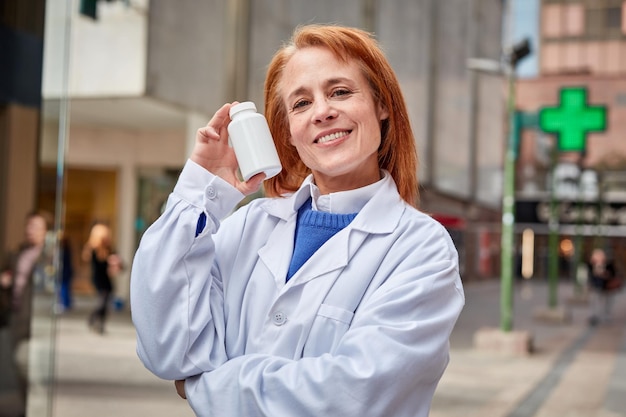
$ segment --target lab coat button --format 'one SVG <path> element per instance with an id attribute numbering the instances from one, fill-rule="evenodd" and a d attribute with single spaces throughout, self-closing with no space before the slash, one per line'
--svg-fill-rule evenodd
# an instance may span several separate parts
<path id="1" fill-rule="evenodd" d="M 278 311 L 280 312 L 277 312 L 273 313 L 272 319 L 273 323 L 277 326 L 279 326 L 283 325 L 286 321 L 286 315 L 282 312 Z"/>
<path id="2" fill-rule="evenodd" d="M 217 196 L 217 192 L 214 186 L 208 186 L 205 191 L 206 197 L 209 199 L 215 199 Z"/>

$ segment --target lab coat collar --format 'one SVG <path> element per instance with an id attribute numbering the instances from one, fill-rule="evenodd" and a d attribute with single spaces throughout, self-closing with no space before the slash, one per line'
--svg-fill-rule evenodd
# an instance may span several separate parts
<path id="1" fill-rule="evenodd" d="M 399 194 L 395 183 L 392 177 L 387 171 L 383 170 L 383 183 L 380 189 L 362 209 L 350 225 L 351 229 L 361 230 L 368 233 L 391 233 L 398 223 L 401 215 L 406 208 Z M 295 193 L 282 198 L 269 199 L 261 207 L 270 215 L 286 220 L 295 215 L 304 202 L 311 197 L 310 192 L 310 185 L 312 181 L 312 175 L 309 175 Z"/>

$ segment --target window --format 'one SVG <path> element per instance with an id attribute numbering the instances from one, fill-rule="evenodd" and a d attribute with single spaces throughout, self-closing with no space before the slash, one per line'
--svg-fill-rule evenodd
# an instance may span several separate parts
<path id="1" fill-rule="evenodd" d="M 605 21 L 607 29 L 611 30 L 612 29 L 621 29 L 622 21 L 622 12 L 621 7 L 610 7 L 605 10 Z"/>
<path id="2" fill-rule="evenodd" d="M 542 23 L 543 27 L 543 35 L 548 38 L 572 37 L 584 35 L 585 30 L 585 14 L 583 4 L 579 3 L 573 3 L 571 4 L 548 4 L 544 6 Z"/>
<path id="3" fill-rule="evenodd" d="M 621 37 L 623 33 L 622 31 L 623 5 L 610 2 L 613 4 L 604 4 L 592 3 L 588 5 L 586 16 L 586 32 L 588 37 L 595 39 L 613 39 Z"/>

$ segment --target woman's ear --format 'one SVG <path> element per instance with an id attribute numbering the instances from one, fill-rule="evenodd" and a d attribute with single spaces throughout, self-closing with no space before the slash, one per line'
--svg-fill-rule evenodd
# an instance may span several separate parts
<path id="1" fill-rule="evenodd" d="M 377 108 L 378 106 L 377 111 L 378 117 L 380 121 L 383 121 L 389 118 L 389 112 L 385 105 L 381 102 L 379 102 Z"/>

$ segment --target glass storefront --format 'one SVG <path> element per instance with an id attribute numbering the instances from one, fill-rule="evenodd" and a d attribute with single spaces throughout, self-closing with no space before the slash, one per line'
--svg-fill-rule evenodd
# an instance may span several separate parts
<path id="1" fill-rule="evenodd" d="M 50 48 L 44 48 L 44 63 L 59 77 L 56 81 L 43 78 L 43 84 L 53 82 L 60 86 L 58 98 L 50 101 L 42 100 L 41 115 L 42 119 L 40 137 L 40 158 L 41 168 L 39 174 L 39 207 L 52 215 L 52 227 L 48 234 L 45 250 L 51 253 L 51 262 L 41 280 L 35 279 L 34 284 L 31 335 L 27 349 L 23 353 L 23 359 L 27 361 L 28 389 L 26 408 L 26 416 L 52 416 L 55 382 L 57 329 L 58 319 L 58 294 L 64 269 L 61 242 L 64 231 L 66 169 L 65 158 L 69 127 L 69 106 L 68 87 L 70 52 L 71 14 L 72 2 L 58 2 L 53 9 L 46 7 L 45 28 L 45 40 L 56 43 L 54 58 L 49 56 Z M 44 163 L 41 159 L 41 154 L 48 147 L 54 148 L 53 158 Z M 44 132 L 44 126 L 56 126 L 56 132 Z M 47 196 L 42 190 L 50 192 Z"/>

